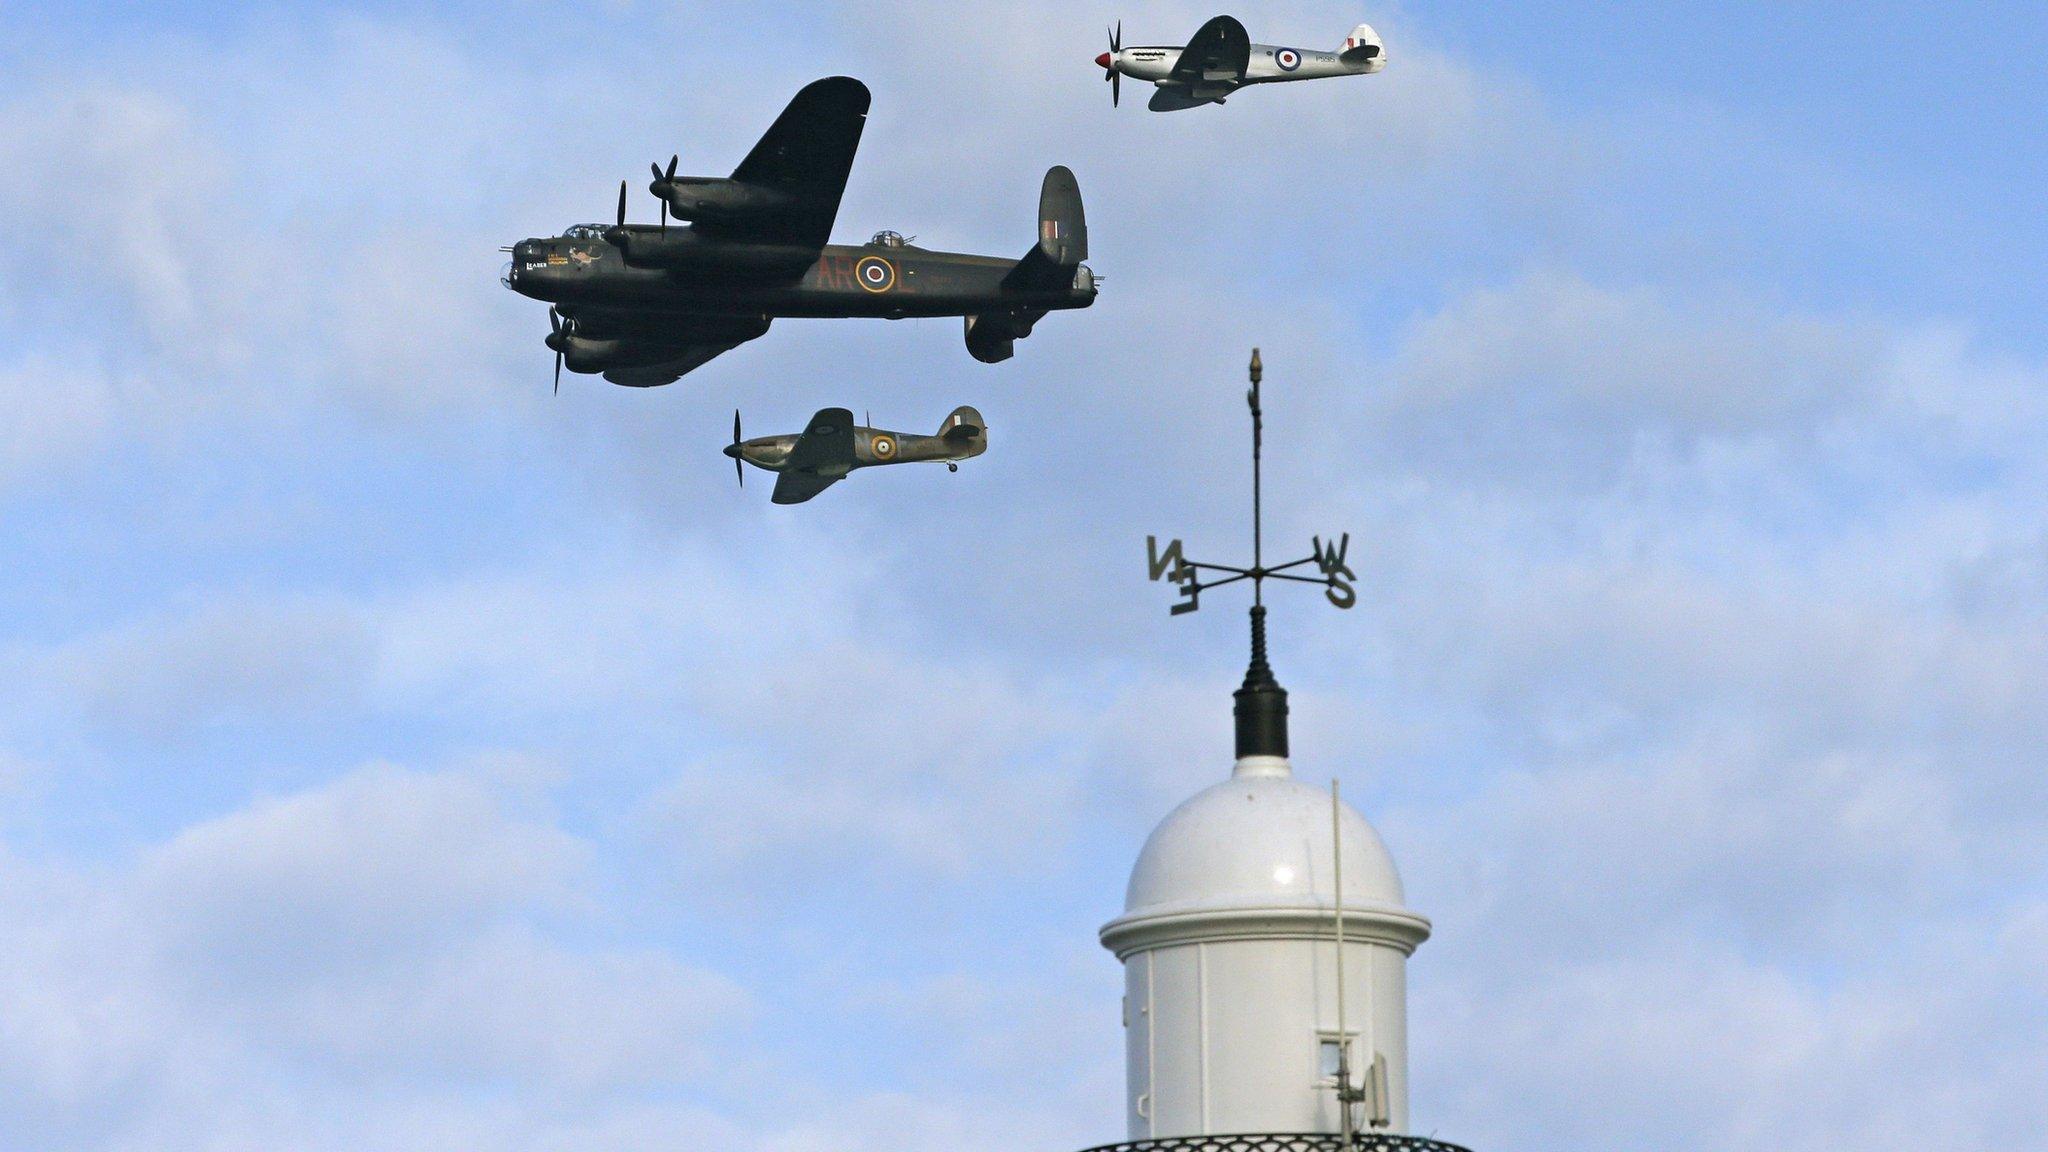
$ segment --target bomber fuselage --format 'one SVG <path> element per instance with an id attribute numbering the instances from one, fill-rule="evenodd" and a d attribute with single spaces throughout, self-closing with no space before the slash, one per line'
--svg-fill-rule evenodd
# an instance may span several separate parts
<path id="1" fill-rule="evenodd" d="M 567 316 L 581 306 L 700 316 L 895 318 L 957 316 L 1015 310 L 1062 310 L 1089 307 L 1097 293 L 1093 273 L 1084 265 L 1076 266 L 1070 283 L 1055 289 L 1029 289 L 1004 283 L 1019 260 L 931 250 L 883 238 L 865 245 L 826 245 L 821 251 L 731 241 L 699 234 L 684 226 L 627 225 L 620 229 L 583 224 L 558 237 L 526 240 L 514 246 L 504 283 L 521 294 L 558 305 Z"/>

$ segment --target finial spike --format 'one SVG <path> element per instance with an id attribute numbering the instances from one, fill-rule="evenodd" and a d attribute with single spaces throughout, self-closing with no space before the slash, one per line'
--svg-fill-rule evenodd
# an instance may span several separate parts
<path id="1" fill-rule="evenodd" d="M 1263 368 L 1259 349 L 1255 347 L 1252 352 L 1249 368 L 1249 378 L 1251 383 L 1256 384 L 1262 382 Z"/>

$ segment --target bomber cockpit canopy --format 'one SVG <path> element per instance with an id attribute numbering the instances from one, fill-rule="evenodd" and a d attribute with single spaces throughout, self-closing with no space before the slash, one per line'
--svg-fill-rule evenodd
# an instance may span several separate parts
<path id="1" fill-rule="evenodd" d="M 601 240 L 607 227 L 599 224 L 578 224 L 570 227 L 563 234 L 564 239 L 583 241 L 596 240 Z"/>
<path id="2" fill-rule="evenodd" d="M 906 239 L 899 233 L 892 230 L 884 230 L 875 233 L 869 242 L 869 246 L 888 248 L 903 248 L 906 244 Z"/>

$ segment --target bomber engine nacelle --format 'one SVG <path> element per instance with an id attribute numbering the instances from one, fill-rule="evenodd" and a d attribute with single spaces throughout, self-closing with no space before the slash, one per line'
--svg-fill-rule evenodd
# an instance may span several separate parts
<path id="1" fill-rule="evenodd" d="M 1014 354 L 1014 342 L 1031 334 L 1033 323 L 1016 316 L 996 314 L 992 315 L 970 315 L 965 318 L 965 344 L 971 355 L 980 362 L 994 364 L 1010 359 Z"/>
<path id="2" fill-rule="evenodd" d="M 651 194 L 663 201 L 669 213 L 679 220 L 712 224 L 738 224 L 793 210 L 798 204 L 797 198 L 783 190 L 735 178 L 678 176 L 676 170 L 679 158 L 673 155 L 665 172 L 658 164 L 651 165 L 653 180 L 648 187 Z"/>
<path id="3" fill-rule="evenodd" d="M 670 214 L 681 220 L 714 224 L 746 222 L 788 211 L 796 205 L 795 198 L 780 191 L 725 178 L 681 177 L 658 179 L 650 186 L 650 191 L 667 203 Z"/>
<path id="4" fill-rule="evenodd" d="M 613 327 L 578 319 L 549 334 L 544 343 L 563 357 L 563 366 L 572 372 L 587 374 L 673 358 L 679 347 L 700 343 L 739 344 L 766 334 L 771 322 L 765 317 L 685 318 L 676 322 L 641 326 Z"/>

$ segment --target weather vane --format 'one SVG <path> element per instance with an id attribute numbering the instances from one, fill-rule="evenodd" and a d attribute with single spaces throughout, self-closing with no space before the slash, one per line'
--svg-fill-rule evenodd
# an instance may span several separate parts
<path id="1" fill-rule="evenodd" d="M 1247 757 L 1288 757 L 1287 694 L 1275 679 L 1267 659 L 1263 581 L 1270 579 L 1322 585 L 1331 604 L 1346 610 L 1356 605 L 1355 575 L 1347 565 L 1348 533 L 1329 543 L 1313 536 L 1311 556 L 1268 567 L 1263 560 L 1261 467 L 1263 420 L 1259 394 L 1263 371 L 1258 350 L 1254 348 L 1249 367 L 1250 388 L 1246 396 L 1252 417 L 1254 554 L 1251 568 L 1191 561 L 1185 557 L 1182 541 L 1173 539 L 1162 553 L 1154 536 L 1147 539 L 1150 579 L 1168 579 L 1180 585 L 1182 600 L 1169 608 L 1173 616 L 1198 610 L 1202 591 L 1246 580 L 1254 585 L 1254 603 L 1251 609 L 1251 659 L 1243 685 L 1235 692 L 1236 753 L 1242 763 Z M 1312 577 L 1295 571 L 1313 564 L 1322 575 Z M 1221 574 L 1205 581 L 1203 573 Z"/>
<path id="2" fill-rule="evenodd" d="M 1182 601 L 1169 607 L 1173 616 L 1199 610 L 1201 592 L 1245 580 L 1254 582 L 1254 623 L 1263 622 L 1263 582 L 1268 578 L 1325 586 L 1327 599 L 1341 610 L 1356 605 L 1355 575 L 1347 565 L 1348 533 L 1326 544 L 1321 537 L 1312 537 L 1311 556 L 1268 567 L 1263 564 L 1261 466 L 1263 421 L 1260 394 L 1263 371 L 1259 351 L 1254 348 L 1249 367 L 1250 388 L 1247 395 L 1252 421 L 1254 556 L 1249 568 L 1187 560 L 1181 539 L 1172 539 L 1162 552 L 1154 535 L 1147 538 L 1149 573 L 1152 580 L 1166 579 L 1179 584 Z M 1322 575 L 1311 577 L 1293 571 L 1314 564 Z M 1203 572 L 1222 574 L 1220 578 L 1203 579 Z"/>

